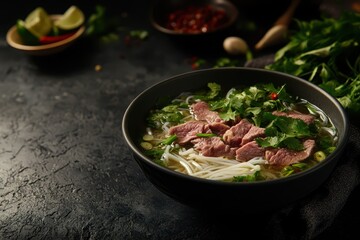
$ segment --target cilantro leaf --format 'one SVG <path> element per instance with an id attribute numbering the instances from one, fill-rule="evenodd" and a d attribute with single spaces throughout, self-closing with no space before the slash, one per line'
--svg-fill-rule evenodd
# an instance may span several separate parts
<path id="1" fill-rule="evenodd" d="M 199 91 L 195 93 L 195 97 L 196 99 L 205 100 L 211 100 L 217 97 L 221 91 L 221 87 L 219 84 L 212 82 L 211 82 L 207 84 L 207 87 L 210 88 L 206 91 Z"/>
<path id="2" fill-rule="evenodd" d="M 283 147 L 294 150 L 299 151 L 304 149 L 301 139 L 313 136 L 313 132 L 311 130 L 310 126 L 303 121 L 299 119 L 292 118 L 283 116 L 276 116 L 265 129 L 265 133 L 267 137 L 263 138 L 259 138 L 255 139 L 258 144 L 262 147 Z"/>
<path id="3" fill-rule="evenodd" d="M 179 105 L 168 105 L 161 109 L 155 110 L 153 110 L 149 116 L 148 115 L 147 121 L 149 125 L 155 128 L 159 128 L 164 124 L 167 122 L 174 123 L 181 123 L 183 118 L 183 116 L 178 109 Z"/>

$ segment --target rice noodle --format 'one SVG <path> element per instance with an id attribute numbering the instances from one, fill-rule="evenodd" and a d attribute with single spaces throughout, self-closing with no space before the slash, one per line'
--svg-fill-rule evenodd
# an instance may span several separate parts
<path id="1" fill-rule="evenodd" d="M 177 165 L 172 165 L 172 169 L 176 171 L 181 172 L 193 176 L 214 180 L 227 180 L 231 179 L 235 176 L 245 176 L 253 174 L 261 169 L 260 165 L 266 163 L 266 160 L 260 158 L 256 158 L 252 159 L 247 162 L 239 162 L 236 160 L 227 159 L 222 157 L 210 157 L 202 156 L 192 148 L 188 149 L 181 149 L 178 154 L 171 153 L 170 148 L 166 148 L 162 157 L 168 161 L 174 161 L 178 163 Z"/>
<path id="2" fill-rule="evenodd" d="M 185 101 L 188 105 L 190 102 L 190 101 L 195 97 L 191 95 L 189 96 L 185 99 Z"/>
<path id="3" fill-rule="evenodd" d="M 163 131 L 168 132 L 169 130 L 169 125 L 170 123 L 169 122 L 165 122 L 162 126 L 163 127 L 161 127 Z"/>
<path id="4" fill-rule="evenodd" d="M 147 126 L 146 131 L 148 135 L 152 135 L 152 130 L 149 126 L 148 128 Z"/>

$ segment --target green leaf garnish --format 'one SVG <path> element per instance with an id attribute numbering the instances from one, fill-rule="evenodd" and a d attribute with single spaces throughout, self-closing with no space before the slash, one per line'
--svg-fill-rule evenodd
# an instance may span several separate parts
<path id="1" fill-rule="evenodd" d="M 287 166 L 286 166 L 282 169 L 281 174 L 283 176 L 289 176 L 289 175 L 303 171 L 309 168 L 310 166 L 309 164 L 300 162 L 302 163 L 297 163 Z"/>
<path id="2" fill-rule="evenodd" d="M 300 139 L 313 136 L 313 134 L 308 124 L 303 121 L 299 119 L 292 118 L 283 116 L 276 116 L 268 126 L 265 130 L 267 137 L 263 138 L 257 138 L 256 141 L 260 146 L 265 147 L 283 147 L 298 151 L 303 150 L 303 145 Z M 269 118 L 269 115 L 264 115 Z"/>
<path id="3" fill-rule="evenodd" d="M 233 178 L 233 182 L 252 182 L 257 181 L 262 179 L 261 174 L 260 176 L 260 171 L 256 171 L 255 173 L 251 175 L 239 176 L 234 176 Z"/>

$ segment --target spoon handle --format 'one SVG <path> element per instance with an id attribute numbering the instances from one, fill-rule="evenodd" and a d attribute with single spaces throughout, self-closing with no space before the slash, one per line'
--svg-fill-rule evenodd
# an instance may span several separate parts
<path id="1" fill-rule="evenodd" d="M 272 28 L 269 29 L 262 38 L 255 46 L 255 50 L 259 50 L 268 46 L 273 45 L 282 41 L 283 41 L 286 35 L 288 27 L 291 21 L 295 11 L 299 4 L 301 0 L 292 0 L 290 4 L 284 13 L 277 19 Z"/>
<path id="2" fill-rule="evenodd" d="M 292 0 L 290 4 L 286 10 L 277 20 L 274 24 L 275 25 L 283 25 L 288 26 L 290 23 L 295 11 L 299 4 L 301 0 Z"/>

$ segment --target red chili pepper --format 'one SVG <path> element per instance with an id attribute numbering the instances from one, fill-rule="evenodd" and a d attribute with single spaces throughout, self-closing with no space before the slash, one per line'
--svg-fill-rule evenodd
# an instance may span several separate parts
<path id="1" fill-rule="evenodd" d="M 277 100 L 278 98 L 278 94 L 274 92 L 273 91 L 270 95 L 270 99 L 273 100 Z"/>
<path id="2" fill-rule="evenodd" d="M 44 36 L 40 37 L 39 41 L 41 45 L 42 44 L 48 44 L 60 41 L 70 37 L 71 36 L 76 32 L 71 32 L 73 33 L 64 34 L 56 36 Z"/>

